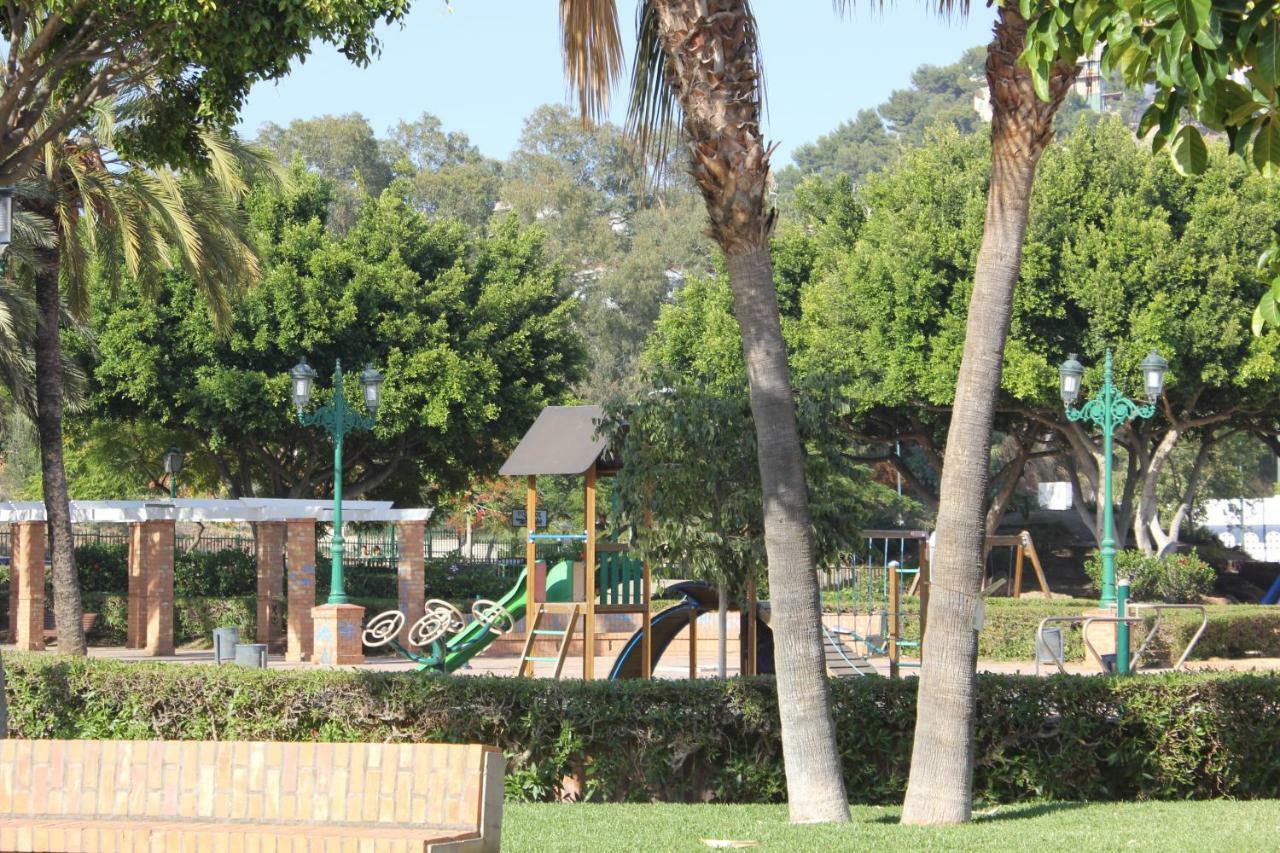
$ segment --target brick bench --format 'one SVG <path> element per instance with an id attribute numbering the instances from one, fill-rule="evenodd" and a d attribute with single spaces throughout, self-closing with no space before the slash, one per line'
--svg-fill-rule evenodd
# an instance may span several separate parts
<path id="1" fill-rule="evenodd" d="M 497 853 L 500 840 L 504 761 L 498 749 L 479 745 L 133 741 L 4 740 L 0 742 L 0 851 L 149 851 L 225 851 L 419 853 Z"/>

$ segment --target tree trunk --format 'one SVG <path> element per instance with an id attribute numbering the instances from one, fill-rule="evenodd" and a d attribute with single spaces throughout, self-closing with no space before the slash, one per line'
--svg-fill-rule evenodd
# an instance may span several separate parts
<path id="1" fill-rule="evenodd" d="M 977 646 L 975 627 L 983 575 L 983 497 L 987 489 L 992 426 L 1000 383 L 1004 350 L 1037 161 L 1052 135 L 1052 118 L 1075 73 L 1074 67 L 1056 67 L 1049 104 L 1037 99 L 1027 69 L 1017 63 L 1025 41 L 1026 23 L 1012 7 L 1001 7 L 986 64 L 992 104 L 992 171 L 983 239 L 976 266 L 962 358 L 944 460 L 937 525 L 937 548 L 931 566 L 931 581 L 912 759 L 902 821 L 909 824 L 951 824 L 967 821 L 971 815 Z"/>
<path id="2" fill-rule="evenodd" d="M 774 214 L 768 207 L 769 149 L 761 133 L 760 73 L 755 23 L 746 0 L 653 0 L 646 23 L 656 26 L 665 61 L 665 80 L 678 101 L 690 155 L 690 171 L 705 201 L 712 237 L 724 253 L 734 299 L 734 311 L 741 330 L 762 489 L 765 542 L 771 598 L 781 728 L 790 817 L 793 822 L 847 822 L 850 816 L 831 710 L 821 636 L 821 613 L 804 464 L 769 250 Z"/>
<path id="3" fill-rule="evenodd" d="M 60 320 L 60 299 L 56 256 L 43 252 L 45 262 L 36 274 L 36 300 L 39 317 L 36 338 L 36 385 L 37 431 L 39 436 L 44 503 L 52 542 L 51 574 L 59 654 L 86 655 L 81 596 L 75 562 L 68 489 L 63 460 L 62 399 L 63 376 L 59 326 Z"/>

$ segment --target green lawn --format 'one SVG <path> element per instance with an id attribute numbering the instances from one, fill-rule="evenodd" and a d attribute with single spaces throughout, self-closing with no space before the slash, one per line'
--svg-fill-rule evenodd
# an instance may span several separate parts
<path id="1" fill-rule="evenodd" d="M 1046 803 L 983 808 L 971 825 L 941 829 L 898 826 L 898 808 L 856 806 L 850 826 L 789 826 L 785 806 L 737 805 L 681 805 L 505 804 L 502 849 L 516 853 L 528 851 L 712 851 L 703 839 L 757 841 L 761 850 L 790 851 L 840 850 L 851 851 L 937 850 L 942 851 L 1069 851 L 1075 853 L 1098 850 L 1181 851 L 1257 851 L 1280 849 L 1280 801 L 1155 802 L 1115 804 Z"/>

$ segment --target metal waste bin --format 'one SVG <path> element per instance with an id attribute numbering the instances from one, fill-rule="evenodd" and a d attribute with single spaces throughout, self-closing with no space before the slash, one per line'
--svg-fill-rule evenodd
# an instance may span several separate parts
<path id="1" fill-rule="evenodd" d="M 267 668 L 267 644 L 249 643 L 251 644 L 236 644 L 235 649 L 235 663 L 240 666 L 251 668 Z"/>
<path id="2" fill-rule="evenodd" d="M 235 657 L 235 648 L 240 639 L 239 629 L 235 627 L 216 628 L 213 632 L 213 651 L 216 664 L 221 664 L 225 661 L 232 661 Z"/>

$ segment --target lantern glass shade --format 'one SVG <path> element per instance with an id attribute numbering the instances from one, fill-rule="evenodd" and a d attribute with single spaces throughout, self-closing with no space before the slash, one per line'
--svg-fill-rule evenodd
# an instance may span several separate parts
<path id="1" fill-rule="evenodd" d="M 366 406 L 370 412 L 375 414 L 380 404 L 380 389 L 384 379 L 382 375 L 370 365 L 367 365 L 360 375 L 360 382 L 362 393 Z"/>
<path id="2" fill-rule="evenodd" d="M 1082 378 L 1084 371 L 1083 365 L 1078 361 L 1075 354 L 1071 354 L 1068 359 L 1059 367 L 1060 377 L 1060 390 L 1062 401 L 1069 406 L 1077 399 L 1080 391 Z"/>
<path id="3" fill-rule="evenodd" d="M 0 252 L 7 248 L 12 239 L 12 205 L 14 188 L 10 186 L 0 187 Z"/>
<path id="4" fill-rule="evenodd" d="M 1149 401 L 1153 402 L 1161 396 L 1163 388 L 1164 378 L 1168 368 L 1168 362 L 1153 349 L 1150 354 L 1142 361 L 1141 366 L 1143 372 L 1145 393 Z"/>
<path id="5" fill-rule="evenodd" d="M 175 475 L 179 473 L 183 467 L 184 457 L 183 451 L 175 446 L 171 446 L 166 451 L 163 457 L 164 467 L 165 473 L 169 475 Z"/>
<path id="6" fill-rule="evenodd" d="M 304 358 L 290 371 L 293 400 L 296 408 L 300 410 L 306 406 L 310 400 L 313 386 L 317 374 Z"/>

